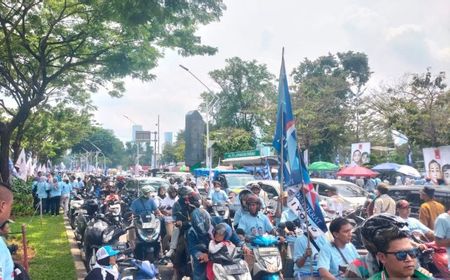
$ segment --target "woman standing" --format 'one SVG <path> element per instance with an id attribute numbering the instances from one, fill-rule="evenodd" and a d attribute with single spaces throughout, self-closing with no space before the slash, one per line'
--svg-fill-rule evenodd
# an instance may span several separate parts
<path id="1" fill-rule="evenodd" d="M 61 190 L 61 184 L 59 184 L 56 178 L 53 178 L 51 185 L 50 192 L 50 214 L 53 215 L 59 215 L 60 206 Z"/>

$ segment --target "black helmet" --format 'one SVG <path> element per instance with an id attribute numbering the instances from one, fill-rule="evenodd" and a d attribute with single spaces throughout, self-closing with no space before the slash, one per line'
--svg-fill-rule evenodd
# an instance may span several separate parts
<path id="1" fill-rule="evenodd" d="M 247 207 L 246 200 L 248 196 L 252 194 L 253 193 L 249 190 L 246 189 L 242 190 L 239 194 L 239 198 L 241 206 L 245 209 L 243 210 L 247 210 L 246 207 Z"/>
<path id="2" fill-rule="evenodd" d="M 256 216 L 261 209 L 261 201 L 258 196 L 252 194 L 248 196 L 246 200 L 247 207 L 249 207 L 251 203 L 256 203 L 257 206 L 255 214 L 250 211 L 250 213 L 251 215 Z"/>
<path id="3" fill-rule="evenodd" d="M 178 193 L 179 197 L 184 199 L 189 193 L 194 192 L 194 191 L 191 187 L 185 186 L 182 187 L 178 189 Z"/>
<path id="4" fill-rule="evenodd" d="M 406 222 L 401 218 L 397 216 L 391 214 L 385 213 L 375 215 L 367 219 L 363 224 L 361 228 L 361 239 L 363 243 L 367 250 L 373 254 L 374 254 L 383 250 L 380 249 L 389 244 L 390 236 L 397 236 L 400 234 L 407 236 L 408 234 L 407 222 Z"/>
<path id="5" fill-rule="evenodd" d="M 174 187 L 176 186 L 169 186 L 169 188 L 167 190 L 168 193 L 175 193 L 176 195 L 177 191 L 178 190 Z"/>

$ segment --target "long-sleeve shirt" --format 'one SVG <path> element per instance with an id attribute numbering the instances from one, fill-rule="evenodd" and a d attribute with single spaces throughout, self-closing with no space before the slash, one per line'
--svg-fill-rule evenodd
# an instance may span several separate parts
<path id="1" fill-rule="evenodd" d="M 391 197 L 386 194 L 382 194 L 382 195 L 375 199 L 374 205 L 374 209 L 373 213 L 376 214 L 385 213 L 389 213 L 393 215 L 395 215 L 396 211 L 396 207 L 395 202 Z"/>
<path id="2" fill-rule="evenodd" d="M 61 185 L 58 183 L 53 183 L 51 184 L 50 185 L 50 197 L 54 197 L 61 196 L 62 188 L 61 190 Z"/>
<path id="3" fill-rule="evenodd" d="M 37 188 L 37 195 L 39 199 L 46 199 L 48 197 L 47 190 L 51 189 L 50 188 L 49 184 L 47 182 L 43 181 L 39 182 L 38 181 Z"/>

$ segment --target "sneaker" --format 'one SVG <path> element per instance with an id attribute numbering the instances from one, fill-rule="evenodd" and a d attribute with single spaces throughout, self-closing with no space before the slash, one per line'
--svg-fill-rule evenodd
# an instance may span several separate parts
<path id="1" fill-rule="evenodd" d="M 170 249 L 165 255 L 165 257 L 169 258 L 173 255 L 174 251 L 174 249 Z"/>

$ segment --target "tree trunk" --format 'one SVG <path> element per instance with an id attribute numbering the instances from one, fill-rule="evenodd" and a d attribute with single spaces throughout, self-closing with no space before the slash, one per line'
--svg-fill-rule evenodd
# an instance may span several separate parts
<path id="1" fill-rule="evenodd" d="M 12 134 L 10 130 L 8 130 L 4 124 L 0 124 L 2 126 L 0 129 L 0 171 L 1 175 L 0 177 L 0 181 L 5 182 L 9 182 L 10 171 L 9 168 L 9 151 L 11 135 Z"/>

